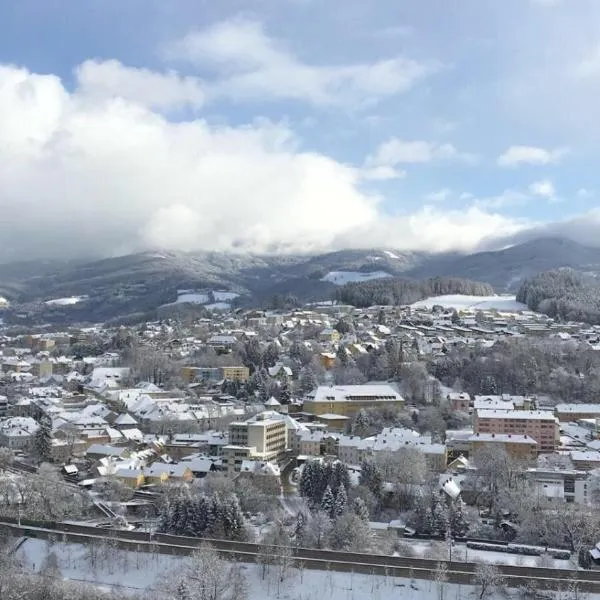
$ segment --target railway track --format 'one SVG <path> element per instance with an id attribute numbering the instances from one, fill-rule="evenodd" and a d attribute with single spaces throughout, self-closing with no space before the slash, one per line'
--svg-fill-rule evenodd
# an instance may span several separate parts
<path id="1" fill-rule="evenodd" d="M 246 562 L 256 562 L 258 557 L 265 554 L 265 548 L 258 544 L 225 540 L 219 540 L 159 534 L 67 523 L 39 522 L 35 524 L 20 524 L 4 518 L 0 526 L 11 531 L 15 535 L 81 543 L 97 543 L 108 540 L 117 547 L 138 551 L 152 551 L 166 554 L 189 555 L 198 549 L 202 544 L 209 543 L 220 553 L 230 559 Z M 473 583 L 477 567 L 477 563 L 344 552 L 303 548 L 292 548 L 290 559 L 293 563 L 302 568 L 385 575 L 395 577 L 433 580 L 440 564 L 445 565 L 449 582 L 465 584 Z M 551 589 L 565 588 L 576 584 L 581 591 L 598 591 L 600 587 L 600 571 L 587 571 L 505 565 L 496 565 L 510 587 L 518 587 L 530 581 L 536 581 L 540 588 Z M 274 556 L 281 555 L 284 549 L 275 546 L 269 548 L 268 553 Z"/>

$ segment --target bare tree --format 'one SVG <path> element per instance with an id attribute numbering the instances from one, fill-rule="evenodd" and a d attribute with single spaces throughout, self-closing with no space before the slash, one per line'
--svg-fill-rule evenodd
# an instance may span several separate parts
<path id="1" fill-rule="evenodd" d="M 474 583 L 477 587 L 477 596 L 479 600 L 483 600 L 490 597 L 497 590 L 503 587 L 504 583 L 504 579 L 496 566 L 489 564 L 479 564 L 476 568 L 474 580 Z"/>
<path id="2" fill-rule="evenodd" d="M 438 562 L 434 574 L 434 580 L 436 583 L 438 595 L 438 600 L 445 600 L 446 589 L 446 585 L 448 581 L 448 569 L 446 563 L 442 562 Z"/>
<path id="3" fill-rule="evenodd" d="M 170 598 L 178 598 L 183 597 L 177 593 L 185 587 L 185 600 L 246 600 L 248 592 L 247 584 L 243 574 L 237 565 L 232 565 L 220 557 L 211 546 L 205 545 L 192 555 L 180 571 L 169 578 L 164 587 Z"/>

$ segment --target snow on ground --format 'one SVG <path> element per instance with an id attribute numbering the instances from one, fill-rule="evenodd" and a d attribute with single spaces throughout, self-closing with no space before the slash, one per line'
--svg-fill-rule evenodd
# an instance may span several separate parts
<path id="1" fill-rule="evenodd" d="M 467 548 L 465 544 L 455 543 L 452 549 L 452 559 L 458 561 L 485 563 L 501 565 L 524 566 L 528 567 L 547 566 L 557 569 L 572 569 L 573 565 L 569 560 L 553 559 L 548 556 L 543 558 L 543 565 L 540 565 L 540 557 L 514 554 L 484 550 L 478 550 Z M 410 546 L 413 552 L 415 557 L 431 558 L 431 554 L 432 542 L 428 540 L 412 540 L 408 538 L 404 538 L 402 542 L 406 547 Z M 450 558 L 446 553 L 442 558 Z M 444 551 L 446 546 L 444 543 Z"/>
<path id="2" fill-rule="evenodd" d="M 210 301 L 210 299 L 207 293 L 197 293 L 190 292 L 186 293 L 179 293 L 177 298 L 176 303 L 183 303 L 204 304 Z"/>
<path id="3" fill-rule="evenodd" d="M 66 297 L 53 299 L 45 301 L 45 304 L 51 306 L 65 306 L 74 305 L 78 303 L 87 298 L 86 296 L 69 296 L 71 297 Z"/>
<path id="4" fill-rule="evenodd" d="M 343 285 L 347 283 L 369 281 L 374 279 L 387 278 L 392 276 L 388 273 L 383 271 L 366 272 L 350 271 L 331 271 L 320 280 L 332 283 L 336 285 Z"/>
<path id="5" fill-rule="evenodd" d="M 516 297 L 509 295 L 479 296 L 463 295 L 457 294 L 431 297 L 417 302 L 411 305 L 414 308 L 425 308 L 430 309 L 435 305 L 439 305 L 448 308 L 454 308 L 458 310 L 488 310 L 495 309 L 499 311 L 514 312 L 529 310 L 525 304 L 516 301 Z"/>
<path id="6" fill-rule="evenodd" d="M 210 304 L 206 304 L 205 307 L 208 310 L 230 310 L 231 306 L 229 303 L 225 302 L 217 302 Z"/>
<path id="7" fill-rule="evenodd" d="M 230 301 L 240 296 L 239 295 L 239 294 L 233 292 L 215 291 L 213 293 L 214 298 L 216 302 Z"/>
<path id="8" fill-rule="evenodd" d="M 156 589 L 167 573 L 175 571 L 185 558 L 171 555 L 128 551 L 108 547 L 103 551 L 80 544 L 58 542 L 53 544 L 47 541 L 38 539 L 26 539 L 17 552 L 17 556 L 25 566 L 37 572 L 43 568 L 49 552 L 53 553 L 63 578 L 88 582 L 104 587 L 120 588 L 125 595 Z M 394 600 L 400 598 L 415 600 L 439 600 L 439 587 L 435 582 L 372 575 L 298 569 L 291 569 L 286 579 L 282 583 L 273 568 L 263 580 L 260 566 L 256 564 L 244 564 L 243 568 L 249 583 L 248 600 L 274 600 L 284 598 L 288 600 L 321 600 L 325 598 L 332 600 Z M 470 597 L 473 586 L 446 583 L 444 598 L 448 600 L 458 600 Z"/>
<path id="9" fill-rule="evenodd" d="M 399 259 L 399 256 L 394 253 L 390 251 L 383 251 L 383 253 L 387 255 L 390 258 L 395 259 Z"/>

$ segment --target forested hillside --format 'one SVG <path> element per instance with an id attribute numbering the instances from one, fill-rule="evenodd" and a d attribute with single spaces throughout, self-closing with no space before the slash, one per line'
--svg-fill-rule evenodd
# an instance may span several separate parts
<path id="1" fill-rule="evenodd" d="M 358 307 L 366 307 L 374 305 L 407 305 L 429 297 L 451 294 L 458 294 L 482 296 L 493 295 L 495 290 L 489 284 L 452 277 L 435 277 L 419 281 L 397 278 L 387 278 L 347 284 L 336 290 L 335 297 L 338 301 Z"/>
<path id="2" fill-rule="evenodd" d="M 526 304 L 531 309 L 561 320 L 572 320 L 596 324 L 600 324 L 600 283 L 594 278 L 582 274 L 572 269 L 559 269 L 538 274 L 524 281 L 517 294 L 517 300 Z"/>

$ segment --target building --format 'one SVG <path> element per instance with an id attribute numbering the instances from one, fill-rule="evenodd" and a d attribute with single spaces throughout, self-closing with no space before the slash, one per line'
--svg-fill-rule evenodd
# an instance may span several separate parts
<path id="1" fill-rule="evenodd" d="M 583 404 L 564 403 L 556 405 L 555 409 L 555 414 L 561 423 L 568 422 L 572 422 L 584 419 L 600 419 L 600 404 Z"/>
<path id="2" fill-rule="evenodd" d="M 250 375 L 248 366 L 240 366 L 212 367 L 205 367 L 183 366 L 180 373 L 183 380 L 187 383 L 198 382 L 215 383 L 224 380 L 228 380 L 242 382 L 246 382 Z"/>
<path id="3" fill-rule="evenodd" d="M 447 399 L 450 403 L 452 411 L 458 411 L 467 413 L 470 411 L 471 405 L 470 395 L 467 393 L 462 393 L 455 392 L 447 394 Z"/>
<path id="4" fill-rule="evenodd" d="M 507 434 L 528 436 L 537 442 L 539 453 L 554 453 L 560 442 L 558 419 L 550 411 L 531 411 L 482 409 L 475 411 L 474 434 Z"/>
<path id="5" fill-rule="evenodd" d="M 363 385 L 333 386 L 320 386 L 305 397 L 303 408 L 304 412 L 315 415 L 331 414 L 351 417 L 361 410 L 382 407 L 400 410 L 404 404 L 404 400 L 400 394 L 388 384 L 367 384 Z"/>
<path id="6" fill-rule="evenodd" d="M 12 417 L 0 422 L 0 446 L 4 446 L 14 450 L 24 450 L 32 447 L 34 441 L 35 435 L 39 428 L 38 424 L 32 417 Z"/>
<path id="7" fill-rule="evenodd" d="M 584 471 L 568 469 L 554 469 L 532 468 L 526 471 L 527 478 L 532 482 L 540 500 L 543 498 L 549 501 L 556 501 L 580 504 L 588 504 L 587 477 L 587 473 Z"/>
<path id="8" fill-rule="evenodd" d="M 470 447 L 470 455 L 474 454 L 486 447 L 501 448 L 510 456 L 518 460 L 529 461 L 534 460 L 538 454 L 538 445 L 535 439 L 526 435 L 486 433 L 476 433 L 469 437 Z"/>
<path id="9" fill-rule="evenodd" d="M 223 465 L 229 471 L 240 471 L 243 460 L 277 461 L 286 453 L 288 432 L 285 419 L 282 415 L 269 411 L 265 411 L 244 422 L 235 422 L 230 424 L 229 431 L 229 444 L 223 447 Z"/>

